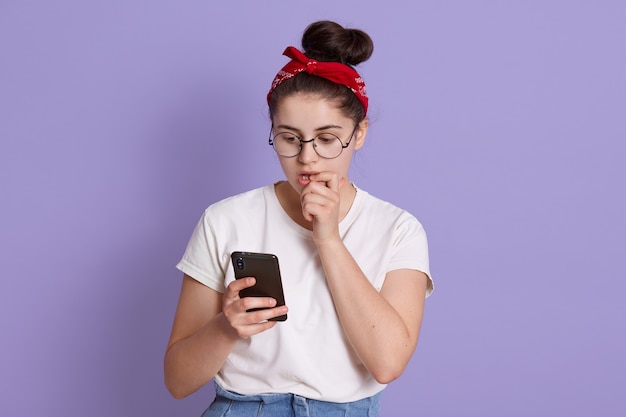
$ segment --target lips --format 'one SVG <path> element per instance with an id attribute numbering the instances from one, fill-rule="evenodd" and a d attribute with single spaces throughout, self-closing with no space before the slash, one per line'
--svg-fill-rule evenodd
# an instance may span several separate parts
<path id="1" fill-rule="evenodd" d="M 313 172 L 300 172 L 298 176 L 298 183 L 303 187 L 307 185 L 311 182 L 310 177 L 315 174 L 317 173 Z"/>

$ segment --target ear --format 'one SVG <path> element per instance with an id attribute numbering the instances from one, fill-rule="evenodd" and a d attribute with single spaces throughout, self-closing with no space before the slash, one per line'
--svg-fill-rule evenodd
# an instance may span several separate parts
<path id="1" fill-rule="evenodd" d="M 353 149 L 357 150 L 361 148 L 364 144 L 368 129 L 369 125 L 369 120 L 365 117 L 359 124 L 356 130 L 354 139 L 352 140 L 355 140 L 355 148 Z"/>

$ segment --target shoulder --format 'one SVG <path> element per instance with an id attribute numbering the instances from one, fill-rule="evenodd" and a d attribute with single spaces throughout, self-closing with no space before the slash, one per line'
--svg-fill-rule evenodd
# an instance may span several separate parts
<path id="1" fill-rule="evenodd" d="M 225 198 L 212 204 L 205 209 L 201 217 L 201 222 L 207 230 L 230 230 L 233 228 L 239 228 L 258 223 L 270 210 L 273 191 L 273 185 L 268 185 Z"/>
<path id="2" fill-rule="evenodd" d="M 426 232 L 421 222 L 410 212 L 394 204 L 374 196 L 363 190 L 357 188 L 360 195 L 358 205 L 359 207 L 356 221 L 363 227 L 367 229 L 369 233 L 378 235 L 382 238 L 387 239 L 394 245 L 398 245 L 402 242 L 413 241 L 424 242 L 419 245 L 425 244 L 426 236 Z"/>
<path id="3" fill-rule="evenodd" d="M 273 185 L 267 185 L 265 186 L 254 189 L 231 196 L 216 202 L 207 207 L 205 211 L 205 215 L 212 215 L 217 213 L 221 214 L 225 214 L 242 211 L 250 211 L 259 206 L 260 205 L 265 205 L 269 197 L 273 191 Z"/>
<path id="4" fill-rule="evenodd" d="M 421 228 L 421 224 L 415 216 L 406 210 L 392 203 L 377 197 L 357 187 L 357 194 L 359 197 L 359 215 L 373 216 L 379 218 L 387 223 L 391 222 L 396 224 L 401 223 L 412 224 L 417 227 Z"/>

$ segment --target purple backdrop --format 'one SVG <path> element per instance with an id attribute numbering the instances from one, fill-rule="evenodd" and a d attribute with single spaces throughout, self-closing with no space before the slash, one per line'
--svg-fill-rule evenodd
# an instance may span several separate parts
<path id="1" fill-rule="evenodd" d="M 209 404 L 212 386 L 180 402 L 171 398 L 162 384 L 162 358 L 178 296 L 181 275 L 173 268 L 203 207 L 223 197 L 282 178 L 280 168 L 266 141 L 268 126 L 264 96 L 275 71 L 287 61 L 281 54 L 287 44 L 297 44 L 304 26 L 314 20 L 328 18 L 369 31 L 377 45 L 373 58 L 361 67 L 372 101 L 372 125 L 367 145 L 356 155 L 352 175 L 358 186 L 412 211 L 427 228 L 437 289 L 427 306 L 420 344 L 405 374 L 388 387 L 382 406 L 382 416 L 624 416 L 626 379 L 623 293 L 626 289 L 623 266 L 626 204 L 626 3 L 619 1 L 468 1 L 382 2 L 365 7 L 362 1 L 272 2 L 228 2 L 32 0 L 0 2 L 0 332 L 0 416 L 197 416 Z"/>

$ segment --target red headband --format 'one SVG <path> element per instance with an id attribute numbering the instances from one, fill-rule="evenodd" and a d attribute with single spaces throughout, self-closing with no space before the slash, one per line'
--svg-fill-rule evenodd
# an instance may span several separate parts
<path id="1" fill-rule="evenodd" d="M 365 83 L 358 73 L 350 66 L 337 62 L 332 62 L 318 61 L 310 59 L 295 47 L 289 45 L 282 54 L 293 59 L 288 63 L 278 72 L 273 81 L 267 96 L 268 104 L 271 95 L 275 88 L 284 81 L 294 76 L 303 71 L 309 74 L 318 76 L 347 87 L 355 94 L 363 106 L 364 110 L 364 115 L 367 114 L 368 104 Z"/>

